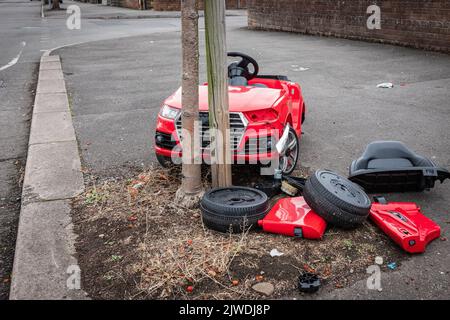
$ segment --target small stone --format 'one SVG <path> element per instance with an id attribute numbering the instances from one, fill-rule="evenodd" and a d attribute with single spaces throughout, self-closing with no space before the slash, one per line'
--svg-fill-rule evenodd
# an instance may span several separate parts
<path id="1" fill-rule="evenodd" d="M 101 234 L 97 237 L 102 238 L 104 238 L 105 235 L 103 234 Z"/>
<path id="2" fill-rule="evenodd" d="M 260 282 L 262 283 L 258 283 L 252 286 L 252 289 L 257 292 L 263 294 L 267 296 L 271 296 L 272 295 L 274 291 L 274 287 L 271 283 L 265 282 Z"/>

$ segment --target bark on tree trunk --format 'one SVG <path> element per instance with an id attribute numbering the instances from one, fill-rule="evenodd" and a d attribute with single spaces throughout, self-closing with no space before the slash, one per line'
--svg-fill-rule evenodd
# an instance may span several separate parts
<path id="1" fill-rule="evenodd" d="M 212 187 L 224 187 L 232 185 L 231 164 L 231 148 L 230 143 L 229 120 L 227 62 L 226 37 L 225 26 L 225 0 L 205 0 L 205 24 L 206 46 L 206 55 L 208 74 L 208 92 L 209 120 L 211 132 L 211 151 L 212 162 L 211 166 L 212 182 Z"/>
<path id="2" fill-rule="evenodd" d="M 60 5 L 59 0 L 53 0 L 52 3 L 52 10 L 58 10 L 60 9 Z"/>
<path id="3" fill-rule="evenodd" d="M 198 93 L 199 77 L 199 60 L 198 37 L 198 21 L 197 0 L 181 0 L 182 18 L 182 69 L 183 67 L 182 76 L 182 146 L 183 154 L 182 175 L 183 175 L 181 187 L 177 192 L 177 200 L 182 206 L 191 208 L 197 206 L 199 200 L 203 193 L 203 188 L 201 178 L 201 161 L 195 159 L 199 154 L 200 143 L 198 133 L 194 134 L 195 123 L 198 119 L 198 115 L 199 97 Z M 193 150 L 195 146 L 199 150 Z M 195 145 L 194 139 L 198 140 Z"/>

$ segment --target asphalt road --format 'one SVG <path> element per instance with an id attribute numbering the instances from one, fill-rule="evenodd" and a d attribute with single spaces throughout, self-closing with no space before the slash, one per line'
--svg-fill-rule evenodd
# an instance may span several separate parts
<path id="1" fill-rule="evenodd" d="M 288 33 L 251 31 L 245 29 L 245 20 L 239 17 L 229 18 L 227 39 L 229 50 L 245 52 L 256 58 L 260 65 L 261 74 L 283 74 L 301 84 L 308 108 L 308 112 L 301 143 L 300 165 L 309 169 L 328 168 L 346 174 L 352 159 L 358 157 L 369 142 L 382 139 L 401 140 L 417 152 L 429 157 L 442 166 L 450 168 L 450 108 L 450 56 L 441 54 L 399 47 L 339 39 L 308 36 Z M 167 32 L 118 40 L 109 40 L 63 48 L 56 52 L 62 56 L 63 66 L 70 95 L 75 127 L 81 150 L 83 164 L 91 173 L 102 176 L 114 176 L 155 162 L 153 151 L 153 137 L 156 117 L 163 99 L 172 93 L 180 84 L 180 47 L 179 32 Z M 349 288 L 322 294 L 321 298 L 450 299 L 450 246 L 448 241 L 437 240 L 430 245 L 426 254 L 406 257 L 397 270 L 382 275 L 383 291 L 367 291 L 364 279 Z M 441 225 L 444 237 L 449 235 L 449 215 L 450 181 L 429 192 L 389 195 L 390 200 L 414 201 L 420 204 L 424 212 Z M 389 81 L 395 84 L 394 89 L 377 89 L 376 84 Z M 201 75 L 205 80 L 205 63 L 203 53 L 201 59 Z"/>
<path id="2" fill-rule="evenodd" d="M 147 19 L 132 19 L 143 14 L 139 11 L 117 8 L 109 8 L 66 0 L 62 6 L 63 9 L 72 4 L 77 4 L 81 7 L 82 22 L 80 30 L 69 30 L 66 26 L 67 15 L 65 10 L 54 12 L 47 12 L 45 18 L 41 18 L 41 2 L 24 0 L 0 0 L 0 167 L 0 299 L 8 298 L 10 273 L 12 267 L 17 226 L 20 211 L 21 189 L 20 182 L 26 161 L 30 122 L 40 57 L 46 51 L 66 45 L 127 37 L 146 34 L 179 30 L 179 18 L 151 19 L 152 13 L 146 11 Z M 118 16 L 125 19 L 111 19 Z"/>

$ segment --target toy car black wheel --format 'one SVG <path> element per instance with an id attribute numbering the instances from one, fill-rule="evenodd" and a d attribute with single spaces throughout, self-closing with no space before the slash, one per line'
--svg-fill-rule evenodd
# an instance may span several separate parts
<path id="1" fill-rule="evenodd" d="M 249 215 L 244 214 L 242 215 L 224 215 L 205 209 L 201 204 L 200 206 L 202 213 L 202 218 L 204 225 L 210 229 L 225 233 L 230 232 L 235 233 L 239 233 L 253 228 L 258 225 L 258 221 L 264 218 L 269 210 L 257 214 Z"/>
<path id="2" fill-rule="evenodd" d="M 298 288 L 301 292 L 308 293 L 313 293 L 318 291 L 321 285 L 321 283 L 320 279 L 317 275 L 310 273 L 303 273 L 303 274 L 299 276 L 298 283 Z"/>
<path id="3" fill-rule="evenodd" d="M 232 186 L 234 187 L 217 188 L 207 191 L 204 195 L 201 201 L 201 205 L 207 210 L 224 215 L 237 216 L 258 214 L 267 210 L 269 205 L 267 195 L 263 192 L 253 188 Z"/>
<path id="4" fill-rule="evenodd" d="M 296 167 L 299 155 L 299 140 L 295 131 L 293 128 L 290 128 L 288 138 L 286 145 L 287 145 L 286 150 L 284 154 L 280 156 L 279 163 L 280 168 L 283 174 L 288 175 L 292 173 Z"/>
<path id="5" fill-rule="evenodd" d="M 163 168 L 167 168 L 173 165 L 173 162 L 172 162 L 170 157 L 163 156 L 158 154 L 156 154 L 156 158 L 158 162 Z"/>
<path id="6" fill-rule="evenodd" d="M 304 199 L 312 209 L 329 223 L 342 228 L 352 228 L 364 222 L 369 214 L 371 203 L 370 199 L 362 188 L 343 177 L 331 171 L 325 170 L 319 170 L 306 181 L 303 193 Z"/>
<path id="7" fill-rule="evenodd" d="M 200 206 L 202 213 L 203 222 L 209 228 L 222 232 L 240 232 L 243 230 L 257 225 L 258 220 L 262 219 L 267 213 L 269 209 L 269 203 L 267 195 L 263 192 L 256 189 L 245 187 L 227 187 L 225 188 L 216 188 L 206 192 L 201 201 Z"/>

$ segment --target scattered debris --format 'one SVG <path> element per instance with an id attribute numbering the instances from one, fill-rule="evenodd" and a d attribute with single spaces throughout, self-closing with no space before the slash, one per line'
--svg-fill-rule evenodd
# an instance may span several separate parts
<path id="1" fill-rule="evenodd" d="M 388 82 L 384 83 L 381 83 L 377 85 L 377 88 L 389 88 L 389 89 L 394 87 L 394 85 L 392 83 Z"/>
<path id="2" fill-rule="evenodd" d="M 397 267 L 397 263 L 395 262 L 390 262 L 392 263 L 388 263 L 387 266 L 390 270 L 395 270 Z"/>
<path id="3" fill-rule="evenodd" d="M 375 259 L 375 263 L 378 265 L 382 265 L 383 263 L 383 258 L 379 256 L 378 255 Z"/>
<path id="4" fill-rule="evenodd" d="M 92 299 L 256 299 L 261 294 L 251 289 L 252 285 L 265 282 L 276 283 L 276 288 L 271 297 L 278 298 L 295 295 L 298 291 L 297 286 L 291 286 L 298 281 L 299 270 L 313 271 L 333 287 L 338 280 L 345 287 L 351 279 L 357 280 L 366 275 L 365 270 L 380 253 L 389 261 L 399 261 L 402 257 L 388 239 L 371 224 L 364 224 L 360 229 L 342 232 L 332 227 L 323 241 L 294 241 L 290 238 L 258 232 L 231 234 L 218 233 L 203 227 L 199 209 L 186 210 L 167 200 L 173 198 L 180 183 L 181 171 L 177 168 L 166 169 L 152 168 L 144 172 L 138 171 L 135 175 L 105 180 L 88 176 L 88 185 L 85 192 L 74 201 L 74 224 L 78 238 L 77 245 L 80 267 L 84 270 L 85 288 Z M 136 179 L 146 184 L 138 191 L 135 201 L 130 201 L 128 189 Z M 233 178 L 236 183 L 259 182 L 250 171 Z M 274 247 L 285 255 L 273 259 L 269 253 Z M 351 253 L 346 251 L 344 241 L 350 239 L 353 244 Z M 95 189 L 93 201 L 86 202 L 86 196 Z M 137 216 L 137 221 L 128 221 L 129 216 Z M 192 286 L 192 293 L 187 290 L 187 286 Z M 300 252 L 294 256 L 288 252 Z M 355 269 L 353 274 L 349 272 L 350 268 Z M 123 257 L 113 259 L 112 255 Z"/>
<path id="5" fill-rule="evenodd" d="M 278 257 L 283 255 L 285 254 L 281 252 L 274 248 L 274 250 L 273 248 L 270 252 L 271 257 Z"/>
<path id="6" fill-rule="evenodd" d="M 267 296 L 271 296 L 272 295 L 274 291 L 274 285 L 268 282 L 261 282 L 252 286 L 252 289 L 257 292 L 263 294 Z"/>
<path id="7" fill-rule="evenodd" d="M 321 285 L 321 281 L 319 277 L 315 274 L 306 272 L 299 276 L 298 283 L 298 287 L 301 292 L 308 293 L 313 293 L 318 291 Z"/>
<path id="8" fill-rule="evenodd" d="M 298 65 L 291 65 L 293 71 L 297 71 L 295 72 L 302 71 L 306 71 L 310 69 L 311 68 L 306 67 L 302 67 Z"/>

